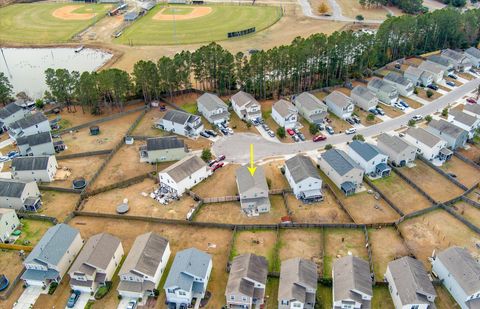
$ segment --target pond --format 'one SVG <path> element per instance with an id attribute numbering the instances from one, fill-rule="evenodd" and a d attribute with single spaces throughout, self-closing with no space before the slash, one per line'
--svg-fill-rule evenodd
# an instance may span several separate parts
<path id="1" fill-rule="evenodd" d="M 23 91 L 33 98 L 40 98 L 47 89 L 44 73 L 46 69 L 51 68 L 57 69 L 62 68 L 81 72 L 86 71 L 94 71 L 99 68 L 109 60 L 113 56 L 110 53 L 95 49 L 85 48 L 80 51 L 74 48 L 0 48 L 0 72 L 3 72 L 9 79 L 14 89 L 14 94 Z"/>

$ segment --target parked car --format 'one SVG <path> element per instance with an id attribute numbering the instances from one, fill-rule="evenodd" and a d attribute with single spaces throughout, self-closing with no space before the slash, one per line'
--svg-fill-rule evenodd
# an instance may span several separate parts
<path id="1" fill-rule="evenodd" d="M 300 140 L 298 136 L 297 135 L 293 135 L 292 137 L 295 142 L 299 142 Z"/>
<path id="2" fill-rule="evenodd" d="M 408 108 L 409 108 L 409 106 L 405 101 L 401 100 L 400 99 L 398 103 L 400 103 L 403 107 Z"/>
<path id="3" fill-rule="evenodd" d="M 252 123 L 254 126 L 258 126 L 260 123 L 259 124 L 258 120 L 253 120 Z"/>
<path id="4" fill-rule="evenodd" d="M 318 129 L 321 131 L 325 130 L 325 125 L 323 124 L 317 124 Z"/>
<path id="5" fill-rule="evenodd" d="M 313 142 L 317 142 L 322 141 L 327 139 L 328 138 L 324 135 L 320 134 L 317 135 L 313 137 Z"/>
<path id="6" fill-rule="evenodd" d="M 360 118 L 358 116 L 354 115 L 353 117 L 352 115 L 352 118 L 356 124 L 360 124 L 361 122 Z"/>
<path id="7" fill-rule="evenodd" d="M 457 76 L 453 73 L 448 73 L 448 75 L 447 76 L 451 78 L 456 80 L 457 78 L 458 80 L 458 76 Z"/>
<path id="8" fill-rule="evenodd" d="M 397 102 L 397 104 L 396 102 L 393 106 L 398 109 L 403 110 L 401 111 L 405 110 L 405 107 L 401 104 Z"/>
<path id="9" fill-rule="evenodd" d="M 200 132 L 200 135 L 203 137 L 208 138 L 211 136 L 209 134 L 204 131 Z"/>
<path id="10" fill-rule="evenodd" d="M 376 110 L 378 114 L 383 116 L 384 114 L 385 116 L 385 113 L 382 108 L 378 107 L 374 110 Z"/>
<path id="11" fill-rule="evenodd" d="M 19 156 L 20 154 L 19 152 L 15 151 L 11 151 L 6 155 L 11 159 L 12 159 Z"/>
<path id="12" fill-rule="evenodd" d="M 217 159 L 217 161 L 221 161 L 225 160 L 226 156 L 224 155 L 220 155 Z"/>
<path id="13" fill-rule="evenodd" d="M 229 135 L 228 131 L 224 128 L 220 128 L 220 130 L 223 134 L 227 136 L 228 135 Z"/>
<path id="14" fill-rule="evenodd" d="M 205 130 L 206 133 L 213 137 L 216 137 L 217 135 L 217 133 L 215 131 L 211 130 Z"/>
<path id="15" fill-rule="evenodd" d="M 126 309 L 135 309 L 137 306 L 137 302 L 135 301 L 131 301 L 129 302 L 128 303 Z"/>
<path id="16" fill-rule="evenodd" d="M 162 111 L 166 111 L 166 105 L 160 105 L 159 110 Z"/>
<path id="17" fill-rule="evenodd" d="M 230 135 L 233 135 L 234 133 L 233 129 L 229 127 L 226 128 L 226 129 Z"/>
<path id="18" fill-rule="evenodd" d="M 349 135 L 352 134 L 356 133 L 356 129 L 354 128 L 350 128 L 346 130 L 345 129 L 345 134 Z"/>
<path id="19" fill-rule="evenodd" d="M 332 135 L 335 134 L 334 129 L 330 126 L 326 126 L 326 131 L 330 134 Z"/>
<path id="20" fill-rule="evenodd" d="M 1 156 L 0 159 L 0 164 L 2 162 L 6 162 L 10 160 L 11 159 L 7 156 Z"/>
<path id="21" fill-rule="evenodd" d="M 470 67 L 469 72 L 476 74 L 477 74 L 477 71 L 475 69 L 471 68 Z"/>
<path id="22" fill-rule="evenodd" d="M 354 125 L 355 123 L 355 121 L 351 118 L 349 117 L 345 119 L 349 124 Z"/>
<path id="23" fill-rule="evenodd" d="M 454 82 L 450 81 L 446 81 L 446 83 L 448 86 L 455 87 L 456 85 Z"/>
<path id="24" fill-rule="evenodd" d="M 217 160 L 211 160 L 208 162 L 208 166 L 211 167 L 216 163 L 217 163 Z"/>
<path id="25" fill-rule="evenodd" d="M 467 98 L 466 101 L 471 104 L 475 104 L 478 102 L 473 98 Z"/>
<path id="26" fill-rule="evenodd" d="M 270 137 L 274 138 L 275 137 L 275 133 L 271 130 L 268 130 L 267 133 Z"/>
<path id="27" fill-rule="evenodd" d="M 73 292 L 70 296 L 67 303 L 67 307 L 69 308 L 73 308 L 75 305 L 81 293 L 78 291 L 73 291 Z"/>
<path id="28" fill-rule="evenodd" d="M 417 121 L 419 121 L 423 119 L 423 116 L 421 115 L 416 115 L 412 117 L 412 120 Z"/>
<path id="29" fill-rule="evenodd" d="M 220 168 L 224 166 L 224 162 L 219 162 L 215 164 L 214 164 L 212 168 L 212 172 L 213 172 Z"/>
<path id="30" fill-rule="evenodd" d="M 427 85 L 427 88 L 429 88 L 433 90 L 438 90 L 438 86 L 434 84 L 429 84 L 431 85 Z"/>
<path id="31" fill-rule="evenodd" d="M 295 134 L 295 132 L 291 129 L 289 128 L 286 130 L 287 132 L 290 136 L 294 136 Z"/>
<path id="32" fill-rule="evenodd" d="M 299 130 L 296 128 L 294 128 L 293 131 L 297 134 L 301 133 L 300 130 Z"/>
<path id="33" fill-rule="evenodd" d="M 375 108 L 373 108 L 368 111 L 374 115 L 378 115 L 379 113 L 377 109 Z"/>
<path id="34" fill-rule="evenodd" d="M 305 141 L 306 139 L 303 133 L 301 133 L 301 132 L 297 134 L 301 141 Z"/>

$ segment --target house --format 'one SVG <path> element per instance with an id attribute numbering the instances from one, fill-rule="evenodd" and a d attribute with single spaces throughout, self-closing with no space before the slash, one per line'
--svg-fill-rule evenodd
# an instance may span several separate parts
<path id="1" fill-rule="evenodd" d="M 95 293 L 100 286 L 105 286 L 107 282 L 111 282 L 114 274 L 122 259 L 124 252 L 120 239 L 108 233 L 99 233 L 91 237 L 85 244 L 69 271 L 71 289 L 89 293 Z"/>
<path id="2" fill-rule="evenodd" d="M 0 243 L 4 243 L 8 241 L 12 233 L 20 226 L 20 222 L 16 213 L 14 209 L 8 209 L 0 208 Z"/>
<path id="3" fill-rule="evenodd" d="M 379 102 L 378 98 L 366 87 L 361 85 L 354 87 L 352 91 L 350 96 L 356 106 L 357 106 L 363 110 L 367 111 L 377 106 Z"/>
<path id="4" fill-rule="evenodd" d="M 431 73 L 418 67 L 410 66 L 404 71 L 404 77 L 408 79 L 416 86 L 420 85 L 421 86 L 426 86 L 430 85 L 435 82 L 434 81 L 434 75 Z"/>
<path id="5" fill-rule="evenodd" d="M 480 119 L 472 115 L 462 111 L 451 109 L 448 116 L 448 121 L 454 125 L 468 132 L 468 139 L 472 139 L 475 136 L 476 132 L 480 127 Z"/>
<path id="6" fill-rule="evenodd" d="M 344 151 L 336 149 L 330 149 L 319 156 L 318 161 L 321 170 L 332 180 L 339 189 L 347 195 L 354 194 L 361 185 L 362 184 L 364 172 L 362 168 L 349 157 Z"/>
<path id="7" fill-rule="evenodd" d="M 22 156 L 41 156 L 52 155 L 56 154 L 55 149 L 50 132 L 44 132 L 42 133 L 36 134 L 28 136 L 24 136 L 20 137 L 16 140 L 19 151 Z"/>
<path id="8" fill-rule="evenodd" d="M 480 308 L 480 263 L 474 259 L 467 249 L 454 246 L 440 252 L 432 258 L 432 273 L 439 278 L 444 286 L 450 293 L 462 309 Z"/>
<path id="9" fill-rule="evenodd" d="M 355 140 L 348 144 L 348 154 L 353 160 L 355 162 L 363 168 L 366 174 L 374 176 L 382 177 L 386 177 L 390 175 L 391 169 L 387 164 L 388 156 L 381 152 L 377 147 L 373 145 L 368 143 Z"/>
<path id="10" fill-rule="evenodd" d="M 470 47 L 464 51 L 464 55 L 469 59 L 473 66 L 478 67 L 480 66 L 480 50 L 474 47 Z"/>
<path id="11" fill-rule="evenodd" d="M 427 62 L 435 64 L 443 70 L 445 75 L 447 75 L 452 71 L 454 70 L 454 66 L 453 65 L 449 59 L 441 55 L 436 54 L 438 55 L 432 55 L 427 57 Z"/>
<path id="12" fill-rule="evenodd" d="M 271 116 L 280 127 L 284 127 L 286 129 L 292 129 L 296 127 L 298 119 L 298 111 L 296 107 L 292 103 L 282 99 L 278 101 L 274 104 L 272 108 L 272 112 Z"/>
<path id="13" fill-rule="evenodd" d="M 399 93 L 398 93 L 397 89 L 390 84 L 378 78 L 373 78 L 367 83 L 367 88 L 376 95 L 380 102 L 385 103 L 383 104 L 391 105 L 397 102 L 399 97 Z"/>
<path id="14" fill-rule="evenodd" d="M 433 77 L 433 81 L 436 83 L 440 83 L 443 79 L 446 74 L 444 69 L 440 66 L 434 62 L 425 61 L 421 61 L 423 62 L 418 66 L 418 68 L 427 72 L 431 73 Z"/>
<path id="15" fill-rule="evenodd" d="M 227 308 L 242 308 L 249 309 L 258 308 L 264 304 L 265 290 L 267 281 L 268 269 L 268 263 L 265 257 L 256 255 L 251 253 L 247 253 L 235 257 L 232 262 L 227 283 L 225 294 L 226 298 Z"/>
<path id="16" fill-rule="evenodd" d="M 426 128 L 426 130 L 444 140 L 447 142 L 447 147 L 452 150 L 456 150 L 457 148 L 464 147 L 468 138 L 468 132 L 457 126 L 442 119 L 439 120 L 433 119 Z"/>
<path id="17" fill-rule="evenodd" d="M 53 282 L 59 283 L 83 246 L 83 241 L 78 230 L 66 224 L 62 223 L 49 228 L 38 243 L 28 255 L 24 261 L 23 264 L 26 269 L 21 278 L 27 286 L 33 286 L 48 287 Z"/>
<path id="18" fill-rule="evenodd" d="M 165 137 L 159 137 L 147 138 L 146 144 L 140 147 L 140 162 L 144 162 L 153 163 L 175 161 L 180 160 L 188 155 L 188 149 L 186 145 L 183 140 L 179 139 L 175 136 L 169 136 Z"/>
<path id="19" fill-rule="evenodd" d="M 25 117 L 25 115 L 29 113 L 28 112 L 21 108 L 21 107 L 14 103 L 10 103 L 4 107 L 0 110 L 0 122 L 2 122 L 5 127 L 8 127 L 13 123 Z"/>
<path id="20" fill-rule="evenodd" d="M 397 136 L 392 136 L 383 132 L 377 139 L 377 147 L 381 152 L 386 154 L 389 158 L 391 162 L 394 166 L 401 167 L 406 165 L 414 161 L 416 157 L 417 148 L 408 143 L 401 138 Z"/>
<path id="21" fill-rule="evenodd" d="M 240 119 L 247 121 L 254 121 L 262 118 L 261 110 L 261 106 L 259 102 L 250 94 L 246 93 L 240 90 L 239 92 L 232 96 L 230 99 L 233 109 Z"/>
<path id="22" fill-rule="evenodd" d="M 21 210 L 36 211 L 42 206 L 40 195 L 41 195 L 36 182 L 32 181 L 29 182 L 17 180 L 0 179 L 0 208 L 9 208 L 17 210 Z"/>
<path id="23" fill-rule="evenodd" d="M 406 256 L 388 263 L 387 269 L 385 274 L 385 278 L 388 283 L 391 296 L 396 309 L 407 308 L 413 308 L 424 309 L 435 308 L 434 302 L 436 297 L 436 292 L 423 265 L 420 261 L 408 256 Z"/>
<path id="24" fill-rule="evenodd" d="M 373 295 L 372 280 L 369 263 L 366 261 L 354 256 L 348 255 L 335 260 L 332 269 L 332 275 L 333 287 L 332 291 L 333 297 L 333 308 L 336 309 L 350 308 L 367 309 L 371 308 L 371 302 Z"/>
<path id="25" fill-rule="evenodd" d="M 21 119 L 9 125 L 9 133 L 10 137 L 16 140 L 18 138 L 32 135 L 45 132 L 50 132 L 51 130 L 50 123 L 47 117 L 41 112 L 38 112 L 31 115 L 28 115 Z"/>
<path id="26" fill-rule="evenodd" d="M 318 275 L 317 270 L 317 265 L 312 261 L 300 258 L 293 258 L 281 262 L 278 296 L 278 309 L 292 309 L 296 308 L 311 309 L 315 308 Z"/>
<path id="27" fill-rule="evenodd" d="M 480 104 L 466 104 L 463 109 L 463 112 L 470 115 L 475 116 L 475 117 L 480 119 Z"/>
<path id="28" fill-rule="evenodd" d="M 198 136 L 200 132 L 204 130 L 204 127 L 200 116 L 194 115 L 183 111 L 177 110 L 168 110 L 165 114 L 163 118 L 159 119 L 155 124 L 157 128 L 184 136 L 189 137 L 194 137 Z"/>
<path id="29" fill-rule="evenodd" d="M 196 298 L 198 302 L 205 297 L 205 294 L 209 280 L 212 267 L 212 257 L 208 254 L 195 248 L 190 248 L 178 252 L 176 255 L 165 283 L 164 287 L 166 295 L 166 301 L 169 306 L 175 306 L 172 308 L 186 308 L 191 305 L 193 299 Z"/>
<path id="30" fill-rule="evenodd" d="M 354 105 L 352 99 L 344 94 L 338 91 L 333 91 L 324 99 L 330 111 L 338 117 L 342 119 L 349 118 L 354 110 Z"/>
<path id="31" fill-rule="evenodd" d="M 388 83 L 395 87 L 400 95 L 407 97 L 413 94 L 414 88 L 414 84 L 408 79 L 404 77 L 400 74 L 394 72 L 390 72 L 385 76 L 384 76 L 383 80 Z"/>
<path id="32" fill-rule="evenodd" d="M 219 123 L 223 123 L 228 121 L 230 116 L 228 109 L 228 107 L 217 95 L 209 93 L 205 93 L 197 99 L 197 107 L 199 112 L 212 124 L 218 125 Z"/>
<path id="33" fill-rule="evenodd" d="M 471 69 L 472 67 L 472 63 L 469 57 L 467 57 L 464 53 L 455 51 L 451 49 L 444 49 L 446 50 L 442 50 L 441 55 L 446 58 L 452 63 L 455 70 L 462 71 L 467 71 Z"/>
<path id="34" fill-rule="evenodd" d="M 191 155 L 186 157 L 166 168 L 159 173 L 160 187 L 165 190 L 177 196 L 182 196 L 185 191 L 191 188 L 205 179 L 211 174 L 211 172 L 206 163 L 196 155 Z"/>
<path id="35" fill-rule="evenodd" d="M 269 191 L 265 175 L 264 168 L 261 166 L 257 166 L 256 170 L 252 176 L 246 164 L 236 170 L 236 182 L 240 199 L 241 209 L 248 215 L 257 215 L 261 213 L 269 212 L 271 207 L 268 195 Z"/>
<path id="36" fill-rule="evenodd" d="M 309 157 L 299 154 L 285 161 L 285 176 L 296 198 L 303 201 L 308 202 L 320 201 L 323 200 L 322 189 L 322 180 L 318 173 L 317 169 Z"/>
<path id="37" fill-rule="evenodd" d="M 325 116 L 326 118 L 328 106 L 319 99 L 310 93 L 304 92 L 294 98 L 293 102 L 297 108 L 300 115 L 307 120 L 310 124 L 319 124 L 323 123 Z"/>
<path id="38" fill-rule="evenodd" d="M 432 160 L 437 158 L 441 161 L 446 161 L 452 157 L 453 153 L 447 149 L 447 142 L 426 130 L 422 128 L 415 128 L 411 127 L 406 130 L 404 138 L 409 143 L 417 148 L 417 153 L 421 155 L 427 160 Z"/>
<path id="39" fill-rule="evenodd" d="M 17 157 L 12 160 L 11 168 L 11 172 L 13 179 L 24 181 L 49 182 L 53 182 L 57 171 L 58 166 L 57 162 L 56 157 L 52 155 L 53 156 L 39 156 Z"/>
<path id="40" fill-rule="evenodd" d="M 134 298 L 142 298 L 146 296 L 152 296 L 155 294 L 154 290 L 157 289 L 171 253 L 169 242 L 168 240 L 152 232 L 149 232 L 136 237 L 132 247 L 119 272 L 120 282 L 117 289 L 120 296 Z"/>

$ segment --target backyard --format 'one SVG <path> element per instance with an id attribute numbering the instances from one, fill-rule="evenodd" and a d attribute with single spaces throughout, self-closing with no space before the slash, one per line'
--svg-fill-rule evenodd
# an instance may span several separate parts
<path id="1" fill-rule="evenodd" d="M 63 221 L 74 209 L 76 204 L 80 198 L 79 194 L 67 193 L 60 192 L 56 191 L 46 191 L 43 190 L 41 191 L 42 207 L 39 212 L 40 214 L 57 218 L 59 221 Z"/>
<path id="2" fill-rule="evenodd" d="M 66 179 L 60 180 L 56 180 L 51 183 L 45 185 L 56 187 L 68 188 L 72 188 L 72 181 L 77 178 L 82 177 L 86 179 L 88 183 L 95 173 L 96 173 L 107 157 L 109 155 L 98 155 L 96 156 L 92 156 L 76 158 L 58 160 L 58 170 L 63 169 L 67 171 L 67 174 L 70 173 Z"/>
<path id="3" fill-rule="evenodd" d="M 233 247 L 230 258 L 232 259 L 236 256 L 246 253 L 252 253 L 260 256 L 264 256 L 268 261 L 270 271 L 274 270 L 278 266 L 276 253 L 277 241 L 277 235 L 276 231 L 272 230 L 253 230 L 249 231 L 240 231 L 236 233 Z"/>
<path id="4" fill-rule="evenodd" d="M 448 173 L 451 173 L 455 175 L 457 180 L 464 185 L 469 188 L 476 184 L 480 181 L 480 170 L 474 167 L 454 156 L 450 160 L 444 163 L 441 167 L 441 169 Z"/>
<path id="5" fill-rule="evenodd" d="M 322 231 L 319 229 L 282 229 L 279 233 L 279 255 L 278 257 L 280 262 L 293 258 L 299 257 L 316 262 L 319 275 L 321 277 L 323 270 L 322 253 L 323 249 L 322 242 L 323 242 Z M 280 272 L 280 269 L 276 270 Z"/>
<path id="6" fill-rule="evenodd" d="M 22 225 L 21 232 L 20 236 L 15 243 L 21 245 L 35 246 L 45 233 L 52 225 L 52 223 L 48 221 L 44 220 L 20 219 Z"/>

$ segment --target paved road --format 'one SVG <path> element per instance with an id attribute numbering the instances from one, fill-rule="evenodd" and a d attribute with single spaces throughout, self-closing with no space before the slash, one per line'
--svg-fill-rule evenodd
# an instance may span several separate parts
<path id="1" fill-rule="evenodd" d="M 348 17 L 344 16 L 341 8 L 335 0 L 328 0 L 328 3 L 331 9 L 331 16 L 320 16 L 315 14 L 313 9 L 309 1 L 310 0 L 298 0 L 298 2 L 301 7 L 303 15 L 312 19 L 327 20 L 346 22 L 368 23 L 369 24 L 381 24 L 385 20 L 374 20 L 366 19 L 361 22 L 355 19 Z"/>
<path id="2" fill-rule="evenodd" d="M 268 141 L 264 139 L 259 135 L 247 133 L 239 133 L 232 136 L 224 137 L 218 140 L 213 146 L 213 152 L 217 154 L 222 154 L 226 155 L 229 161 L 240 163 L 247 163 L 249 159 L 249 144 L 254 144 L 256 161 L 265 159 L 269 157 L 282 156 L 304 152 L 313 151 L 327 144 L 334 145 L 344 143 L 351 140 L 352 135 L 339 134 L 329 137 L 326 141 L 315 143 L 311 141 L 291 144 L 281 144 Z M 441 110 L 449 104 L 454 102 L 477 88 L 480 83 L 480 78 L 477 78 L 453 90 L 447 94 L 415 110 L 414 113 L 425 116 Z M 356 133 L 369 137 L 375 136 L 381 133 L 395 130 L 406 125 L 411 118 L 413 114 L 405 114 L 396 118 L 367 127 L 358 129 Z"/>

